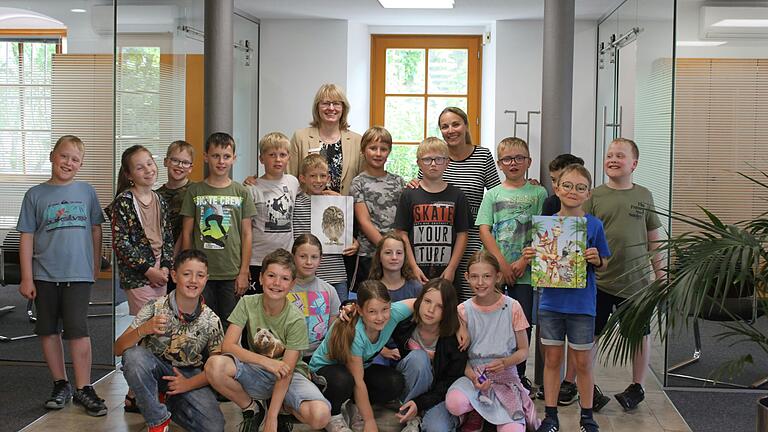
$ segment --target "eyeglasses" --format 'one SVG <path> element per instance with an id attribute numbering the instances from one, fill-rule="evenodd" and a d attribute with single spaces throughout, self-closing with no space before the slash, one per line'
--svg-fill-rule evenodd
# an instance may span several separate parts
<path id="1" fill-rule="evenodd" d="M 189 168 L 192 166 L 193 162 L 184 160 L 180 160 L 175 158 L 169 158 L 170 164 L 176 167 Z"/>
<path id="2" fill-rule="evenodd" d="M 513 161 L 518 164 L 522 164 L 527 160 L 531 158 L 522 155 L 518 155 L 513 157 L 508 156 L 500 159 L 499 161 L 502 165 L 507 166 L 511 165 Z"/>
<path id="3" fill-rule="evenodd" d="M 433 163 L 438 166 L 442 166 L 443 165 L 448 161 L 448 157 L 424 157 L 419 159 L 421 163 L 427 166 L 431 165 Z"/>
<path id="4" fill-rule="evenodd" d="M 566 192 L 569 192 L 575 188 L 575 190 L 579 193 L 584 193 L 588 191 L 589 190 L 589 186 L 585 184 L 582 183 L 574 184 L 570 182 L 563 182 L 558 185 L 559 188 Z"/>
<path id="5" fill-rule="evenodd" d="M 322 108 L 326 108 L 333 107 L 339 109 L 343 107 L 343 103 L 340 101 L 323 101 L 318 104 Z"/>

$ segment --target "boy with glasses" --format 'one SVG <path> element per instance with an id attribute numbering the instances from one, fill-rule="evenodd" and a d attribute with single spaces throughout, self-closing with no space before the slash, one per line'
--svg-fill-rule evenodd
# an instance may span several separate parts
<path id="1" fill-rule="evenodd" d="M 531 165 L 528 144 L 520 138 L 506 137 L 497 146 L 497 164 L 506 178 L 502 184 L 493 188 L 486 193 L 481 204 L 476 221 L 484 248 L 496 257 L 500 264 L 508 295 L 516 300 L 521 304 L 528 322 L 532 322 L 534 292 L 531 286 L 530 266 L 521 254 L 524 247 L 529 245 L 531 241 L 532 216 L 541 214 L 543 204 L 547 197 L 547 192 L 542 186 L 530 184 L 526 178 L 526 174 Z M 521 362 L 517 367 L 519 376 L 525 387 L 530 390 L 531 384 L 525 376 L 527 362 Z M 527 330 L 529 344 L 531 336 L 531 326 Z"/>
<path id="2" fill-rule="evenodd" d="M 538 331 L 541 337 L 545 363 L 544 375 L 545 417 L 537 432 L 559 432 L 559 421 L 557 411 L 560 382 L 560 372 L 565 350 L 565 341 L 567 336 L 569 348 L 568 364 L 575 366 L 578 388 L 581 396 L 580 432 L 597 432 L 599 428 L 593 417 L 592 392 L 594 382 L 591 351 L 595 340 L 594 333 L 596 309 L 596 271 L 605 270 L 610 252 L 601 220 L 583 210 L 582 205 L 590 196 L 591 175 L 587 169 L 576 163 L 563 168 L 557 184 L 556 192 L 562 206 L 556 215 L 564 217 L 585 217 L 587 240 L 583 256 L 587 264 L 587 279 L 585 288 L 543 288 L 538 311 Z M 528 263 L 537 253 L 532 247 L 525 247 L 522 258 Z"/>
<path id="3" fill-rule="evenodd" d="M 168 181 L 155 191 L 166 201 L 168 208 L 168 215 L 172 230 L 174 245 L 173 255 L 176 256 L 180 251 L 181 242 L 179 240 L 182 230 L 182 219 L 180 212 L 184 197 L 190 184 L 189 176 L 193 164 L 195 151 L 193 146 L 184 140 L 178 140 L 171 143 L 168 148 L 163 163 L 167 170 Z M 169 278 L 167 288 L 169 293 L 175 289 L 176 284 Z"/>
<path id="4" fill-rule="evenodd" d="M 401 235 L 406 245 L 407 260 L 417 278 L 423 283 L 437 277 L 441 277 L 453 282 L 458 289 L 459 281 L 454 277 L 467 242 L 467 234 L 471 221 L 468 204 L 464 192 L 443 180 L 443 175 L 450 161 L 447 144 L 442 140 L 430 136 L 420 144 L 417 151 L 417 163 L 423 174 L 423 178 L 417 188 L 404 190 L 401 194 L 395 217 L 395 228 L 397 233 Z"/>

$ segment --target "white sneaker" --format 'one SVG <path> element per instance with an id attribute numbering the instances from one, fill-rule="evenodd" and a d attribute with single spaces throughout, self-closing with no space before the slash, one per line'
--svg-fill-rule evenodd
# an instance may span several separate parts
<path id="1" fill-rule="evenodd" d="M 350 428 L 355 432 L 359 432 L 364 430 L 364 421 L 356 406 L 350 398 L 342 407 L 342 412 Z"/>
<path id="2" fill-rule="evenodd" d="M 401 431 L 402 432 L 420 432 L 421 417 L 417 416 L 412 419 L 408 421 Z"/>
<path id="3" fill-rule="evenodd" d="M 330 432 L 352 432 L 347 423 L 344 419 L 342 413 L 335 415 L 331 416 L 329 423 L 325 426 L 325 431 Z"/>

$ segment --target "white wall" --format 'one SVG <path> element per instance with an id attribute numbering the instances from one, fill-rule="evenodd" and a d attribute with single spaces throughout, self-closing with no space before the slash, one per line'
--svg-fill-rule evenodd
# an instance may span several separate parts
<path id="1" fill-rule="evenodd" d="M 233 136 L 237 145 L 237 160 L 233 168 L 233 178 L 238 181 L 257 172 L 258 162 L 257 146 L 258 138 L 257 122 L 258 114 L 258 48 L 259 28 L 258 24 L 236 15 L 233 19 L 233 30 L 234 40 L 237 44 L 247 40 L 254 51 L 251 55 L 250 60 L 246 66 L 246 53 L 238 49 L 234 49 L 233 116 Z"/>
<path id="2" fill-rule="evenodd" d="M 349 22 L 347 37 L 347 81 L 345 87 L 346 92 L 351 108 L 348 118 L 351 129 L 361 134 L 370 127 L 370 116 L 369 112 L 370 100 L 370 50 L 371 46 L 369 26 L 361 23 Z"/>
<path id="3" fill-rule="evenodd" d="M 297 129 L 307 126 L 312 119 L 312 104 L 316 91 L 322 83 L 337 83 L 343 86 L 347 79 L 347 39 L 348 23 L 342 20 L 298 20 L 266 19 L 261 21 L 261 38 L 260 43 L 261 55 L 259 129 L 259 137 L 271 131 L 281 131 L 290 136 Z M 355 110 L 366 110 L 362 106 Z"/>
<path id="4" fill-rule="evenodd" d="M 492 37 L 496 52 L 495 75 L 496 79 L 495 98 L 495 109 L 493 113 L 484 112 L 484 116 L 494 115 L 495 121 L 495 134 L 491 146 L 514 132 L 513 114 L 504 114 L 504 110 L 517 110 L 517 122 L 526 121 L 527 111 L 541 111 L 541 101 L 543 38 L 543 21 L 506 20 L 496 22 L 496 33 Z M 595 56 L 597 23 L 593 21 L 576 21 L 574 28 L 574 71 L 572 137 L 571 152 L 583 158 L 587 166 L 591 166 L 594 154 Z M 533 114 L 531 118 L 529 142 L 533 164 L 530 171 L 530 177 L 540 178 L 540 166 L 550 161 L 540 161 L 540 134 L 541 116 Z M 516 132 L 519 137 L 526 138 L 526 125 L 519 125 Z M 490 146 L 485 140 L 483 145 Z"/>

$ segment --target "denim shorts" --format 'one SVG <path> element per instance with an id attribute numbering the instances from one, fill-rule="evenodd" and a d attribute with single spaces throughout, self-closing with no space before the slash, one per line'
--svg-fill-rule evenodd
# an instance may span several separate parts
<path id="1" fill-rule="evenodd" d="M 590 350 L 594 344 L 594 333 L 595 317 L 590 315 L 582 314 L 568 314 L 539 309 L 538 314 L 538 327 L 541 338 L 541 344 L 549 346 L 563 346 L 567 335 L 569 346 L 575 350 Z"/>
<path id="2" fill-rule="evenodd" d="M 242 362 L 234 356 L 230 354 L 223 354 L 233 359 L 236 367 L 236 371 L 234 379 L 238 381 L 249 396 L 257 400 L 265 400 L 271 398 L 276 380 L 274 375 L 270 372 L 254 364 Z M 316 385 L 298 372 L 294 372 L 292 379 L 284 399 L 284 404 L 296 411 L 299 411 L 300 404 L 305 401 L 310 401 L 317 400 L 325 402 L 330 410 L 330 404 L 323 395 Z"/>

